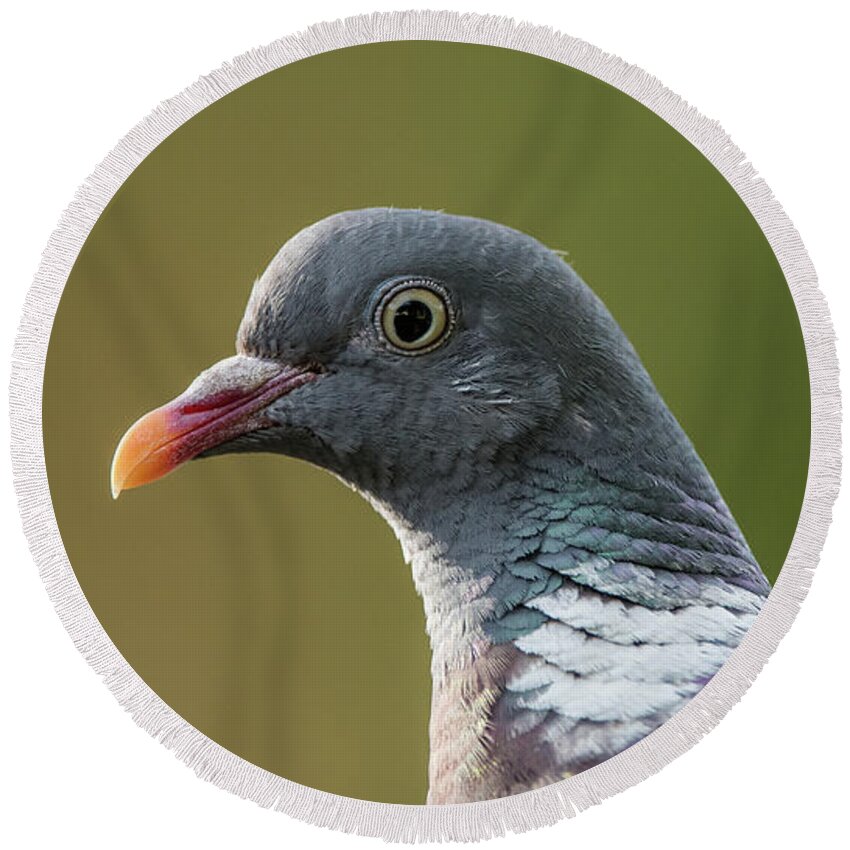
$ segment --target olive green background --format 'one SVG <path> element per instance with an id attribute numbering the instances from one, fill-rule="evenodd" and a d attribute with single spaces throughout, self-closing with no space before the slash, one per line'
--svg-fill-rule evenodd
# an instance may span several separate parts
<path id="1" fill-rule="evenodd" d="M 504 49 L 434 42 L 399 42 L 346 49 L 303 60 L 250 83 L 212 105 L 175 132 L 137 168 L 99 219 L 77 260 L 58 310 L 48 355 L 43 410 L 46 462 L 57 519 L 70 560 L 94 612 L 129 663 L 162 698 L 193 725 L 240 756 L 287 778 L 338 794 L 390 802 L 423 803 L 426 789 L 429 653 L 420 604 L 392 533 L 365 503 L 328 474 L 296 461 L 270 456 L 233 456 L 192 463 L 160 482 L 110 500 L 110 456 L 123 432 L 138 416 L 179 393 L 201 369 L 233 352 L 233 337 L 252 283 L 283 242 L 305 225 L 339 210 L 376 205 L 433 208 L 494 219 L 534 235 L 566 257 L 601 296 L 636 346 L 662 393 L 701 453 L 768 575 L 776 578 L 797 522 L 809 459 L 809 397 L 805 354 L 795 310 L 777 261 L 742 201 L 703 156 L 653 113 L 604 83 L 554 62 Z"/>

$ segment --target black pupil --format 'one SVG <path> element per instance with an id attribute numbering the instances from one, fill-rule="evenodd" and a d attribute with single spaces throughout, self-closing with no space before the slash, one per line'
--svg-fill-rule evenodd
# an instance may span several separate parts
<path id="1" fill-rule="evenodd" d="M 393 320 L 395 332 L 400 340 L 409 344 L 416 342 L 428 332 L 433 322 L 433 316 L 430 308 L 421 301 L 412 299 L 405 302 L 397 308 Z"/>

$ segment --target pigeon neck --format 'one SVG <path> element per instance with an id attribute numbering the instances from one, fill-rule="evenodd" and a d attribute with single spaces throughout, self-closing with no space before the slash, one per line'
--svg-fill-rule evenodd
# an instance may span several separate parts
<path id="1" fill-rule="evenodd" d="M 608 456 L 580 458 L 567 446 L 498 464 L 481 465 L 478 476 L 435 480 L 432 492 L 396 493 L 393 503 L 373 500 L 397 534 L 424 605 L 432 650 L 430 803 L 492 798 L 536 787 L 588 766 L 580 740 L 563 743 L 564 756 L 551 755 L 547 714 L 523 713 L 510 696 L 546 641 L 551 607 L 585 616 L 589 607 L 621 602 L 662 623 L 676 610 L 702 599 L 724 611 L 727 605 L 753 615 L 769 588 L 740 532 L 700 460 L 690 448 L 690 474 L 673 477 L 621 457 L 619 464 Z M 540 764 L 519 784 L 513 765 L 529 765 L 510 729 L 526 729 L 531 717 L 540 737 Z M 611 754 L 628 745 L 614 723 L 608 738 L 605 712 L 589 716 L 600 746 Z M 687 654 L 680 702 L 705 683 L 700 651 Z M 727 620 L 707 617 L 704 626 L 708 646 L 723 644 Z M 557 627 L 582 636 L 586 625 L 563 614 Z M 651 728 L 667 717 L 660 711 L 645 721 Z M 668 685 L 648 683 L 648 699 Z M 685 632 L 675 638 L 678 644 L 697 639 Z M 580 600 L 576 606 L 565 601 L 572 593 Z M 635 679 L 644 674 L 636 658 Z M 646 734 L 640 719 L 635 736 Z M 606 653 L 604 639 L 592 643 Z"/>
<path id="2" fill-rule="evenodd" d="M 510 475 L 491 465 L 476 480 L 441 478 L 431 494 L 419 490 L 414 498 L 375 503 L 398 537 L 424 605 L 432 650 L 432 673 L 437 686 L 454 670 L 465 668 L 491 646 L 512 642 L 538 627 L 544 618 L 529 604 L 570 581 L 635 604 L 657 606 L 662 589 L 627 580 L 628 569 L 713 575 L 758 594 L 768 587 L 735 522 L 695 453 L 693 480 L 685 483 L 654 474 L 633 473 L 617 479 L 566 452 L 544 452 L 504 464 Z"/>

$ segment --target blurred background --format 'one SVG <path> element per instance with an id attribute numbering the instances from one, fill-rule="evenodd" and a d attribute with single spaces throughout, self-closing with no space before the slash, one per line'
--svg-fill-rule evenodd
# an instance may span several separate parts
<path id="1" fill-rule="evenodd" d="M 209 107 L 163 142 L 128 179 L 97 223 L 72 272 L 55 320 L 46 368 L 43 413 L 47 473 L 64 544 L 87 598 L 112 640 L 145 681 L 184 718 L 229 750 L 279 775 L 334 793 L 388 802 L 422 803 L 427 789 L 429 653 L 422 610 L 395 539 L 367 504 L 329 475 L 300 462 L 272 456 L 227 456 L 189 465 L 163 481 L 110 500 L 109 466 L 116 443 L 131 421 L 180 392 L 200 370 L 228 354 L 252 283 L 283 242 L 303 227 L 335 211 L 374 205 L 432 208 L 493 219 L 534 235 L 564 256 L 604 300 L 638 350 L 660 391 L 696 445 L 769 577 L 775 580 L 793 535 L 805 485 L 809 446 L 809 402 L 806 360 L 796 313 L 776 258 L 742 201 L 702 155 L 654 114 L 608 85 L 551 61 L 499 48 L 432 42 L 397 42 L 344 49 L 295 63 L 245 86 Z"/>

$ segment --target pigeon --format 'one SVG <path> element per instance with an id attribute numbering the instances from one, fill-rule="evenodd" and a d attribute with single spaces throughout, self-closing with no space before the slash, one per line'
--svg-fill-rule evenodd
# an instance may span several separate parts
<path id="1" fill-rule="evenodd" d="M 428 210 L 373 208 L 340 212 L 311 225 L 286 242 L 253 287 L 237 335 L 236 354 L 206 369 L 179 397 L 144 416 L 127 431 L 116 449 L 111 472 L 112 494 L 156 480 L 190 459 L 239 452 L 278 453 L 307 461 L 332 473 L 360 493 L 392 527 L 423 603 L 433 656 L 428 804 L 467 803 L 518 794 L 570 777 L 627 749 L 664 723 L 708 683 L 743 637 L 771 588 L 694 446 L 660 396 L 637 353 L 603 303 L 560 256 L 529 235 L 491 221 Z"/>

